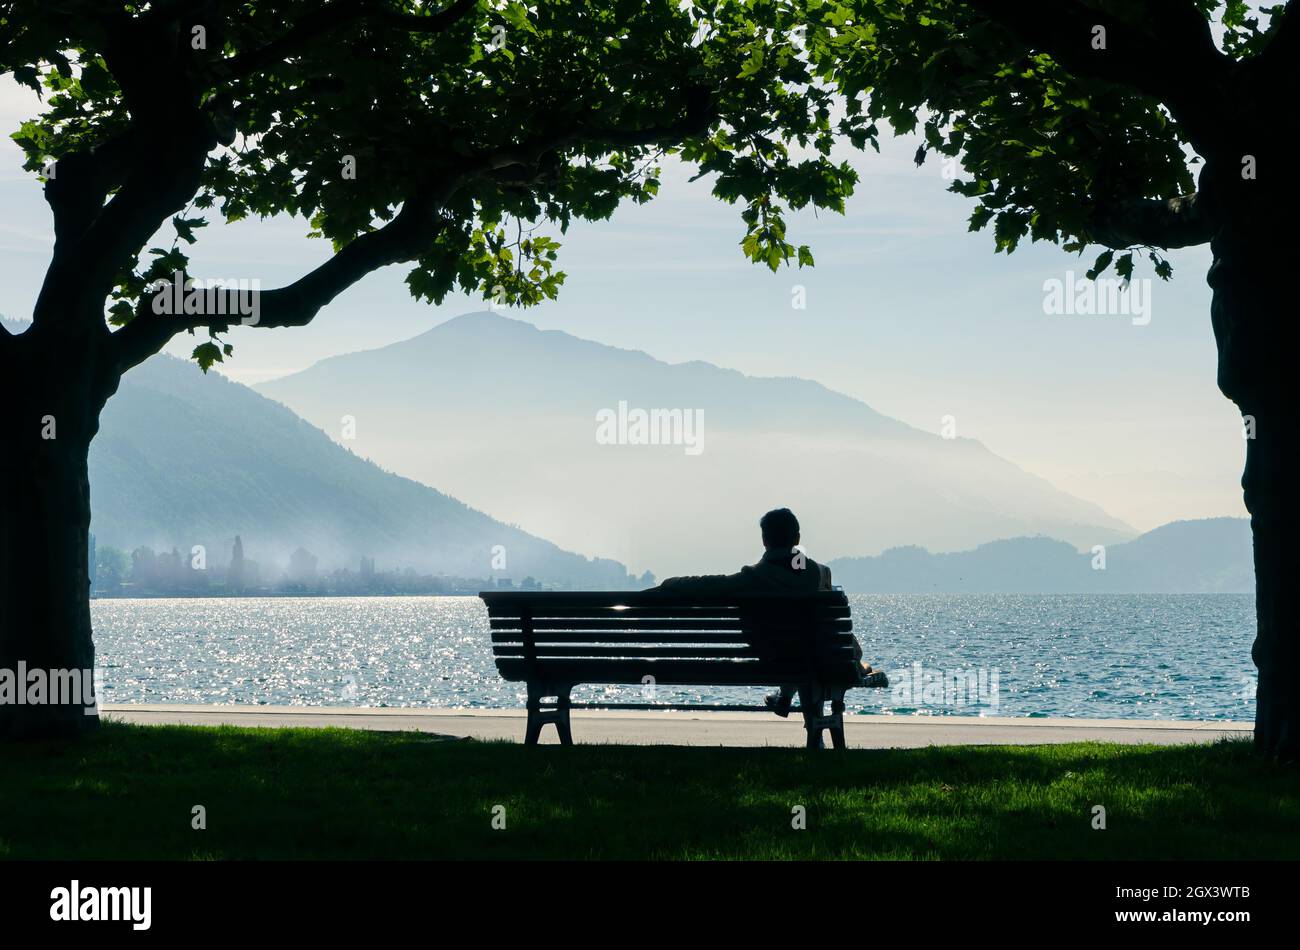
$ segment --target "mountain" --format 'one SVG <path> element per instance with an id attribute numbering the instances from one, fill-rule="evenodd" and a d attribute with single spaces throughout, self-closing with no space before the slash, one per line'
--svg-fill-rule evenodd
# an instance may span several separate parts
<path id="1" fill-rule="evenodd" d="M 614 348 L 490 313 L 461 315 L 407 342 L 324 360 L 301 372 L 256 387 L 339 439 L 350 419 L 356 436 L 346 444 L 358 453 L 575 550 L 600 551 L 659 574 L 728 571 L 758 554 L 757 518 L 767 509 L 788 505 L 800 516 L 811 554 L 820 559 L 875 553 L 900 544 L 919 544 L 936 551 L 958 550 L 1000 538 L 1046 533 L 1085 548 L 1129 539 L 1136 532 L 1095 505 L 1066 494 L 968 439 L 950 439 L 920 431 L 815 382 L 794 378 L 757 378 L 702 362 L 667 364 L 641 352 Z M 637 411 L 680 411 L 661 444 L 642 444 Z"/>
<path id="2" fill-rule="evenodd" d="M 1104 568 L 1097 553 L 1081 553 L 1065 542 L 1039 537 L 995 541 L 965 552 L 934 554 L 917 547 L 894 548 L 876 557 L 848 558 L 830 561 L 834 582 L 855 593 L 1249 593 L 1254 591 L 1251 530 L 1248 519 L 1218 518 L 1170 523 L 1125 543 L 1106 546 Z"/>
<path id="3" fill-rule="evenodd" d="M 543 583 L 572 587 L 623 588 L 630 585 L 625 567 L 608 559 L 591 560 L 498 521 L 430 487 L 390 473 L 348 451 L 284 407 L 213 372 L 205 376 L 194 364 L 159 355 L 128 374 L 107 406 L 89 456 L 94 532 L 98 546 L 178 548 L 187 555 L 193 544 L 205 545 L 213 564 L 226 565 L 235 535 L 241 535 L 246 555 L 266 565 L 284 566 L 299 545 L 318 557 L 322 569 L 347 566 L 355 571 L 362 556 L 373 557 L 381 570 L 406 569 L 471 578 L 532 576 Z"/>

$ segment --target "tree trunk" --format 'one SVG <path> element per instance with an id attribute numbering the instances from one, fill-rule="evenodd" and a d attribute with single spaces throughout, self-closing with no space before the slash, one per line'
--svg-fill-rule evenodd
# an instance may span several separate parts
<path id="1" fill-rule="evenodd" d="M 9 672 L 12 691 L 6 696 L 0 680 L 0 738 L 67 736 L 84 733 L 99 724 L 95 707 L 86 703 L 92 698 L 94 657 L 89 602 L 88 550 L 90 511 L 87 457 L 102 400 L 94 396 L 94 347 L 84 342 L 46 340 L 36 330 L 0 342 L 0 394 L 8 422 L 0 446 L 0 670 L 0 678 Z"/>
<path id="2" fill-rule="evenodd" d="M 1300 539 L 1297 444 L 1300 428 L 1296 416 L 1295 379 L 1300 370 L 1296 347 L 1296 300 L 1291 284 L 1299 250 L 1293 237 L 1260 226 L 1265 219 L 1257 218 L 1241 227 L 1226 226 L 1211 244 L 1215 256 L 1208 280 L 1213 290 L 1212 318 L 1219 351 L 1219 388 L 1241 408 L 1246 439 L 1246 464 L 1242 482 L 1245 504 L 1251 516 L 1256 580 L 1257 635 L 1251 653 L 1258 670 L 1255 743 L 1260 752 L 1285 760 L 1300 759 L 1300 668 L 1297 663 L 1299 581 L 1294 550 Z"/>
<path id="3" fill-rule="evenodd" d="M 1243 487 L 1253 529 L 1256 578 L 1257 635 L 1251 652 L 1258 670 L 1255 742 L 1260 751 L 1291 762 L 1300 757 L 1300 712 L 1297 658 L 1297 616 L 1292 602 L 1300 591 L 1293 551 L 1300 536 L 1300 525 L 1294 493 L 1297 489 L 1296 422 L 1294 415 L 1261 409 L 1255 414 L 1257 434 L 1248 444 Z"/>

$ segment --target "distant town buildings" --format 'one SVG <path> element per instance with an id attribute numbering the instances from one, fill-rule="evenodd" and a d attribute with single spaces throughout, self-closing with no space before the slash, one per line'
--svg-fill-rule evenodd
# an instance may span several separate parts
<path id="1" fill-rule="evenodd" d="M 374 556 L 360 556 L 358 570 L 344 568 L 321 572 L 318 557 L 299 545 L 280 569 L 263 570 L 257 562 L 247 557 L 241 535 L 236 535 L 229 543 L 229 559 L 224 565 L 197 546 L 183 551 L 177 547 L 159 552 L 148 546 L 135 547 L 129 554 L 111 546 L 97 545 L 92 535 L 89 553 L 93 597 L 236 596 L 336 596 L 474 594 L 486 589 L 517 589 L 512 577 L 468 577 L 422 574 L 409 567 L 379 571 Z M 530 575 L 519 583 L 517 590 L 539 590 L 564 586 L 543 582 Z M 654 586 L 654 576 L 648 571 L 639 578 L 627 576 L 627 588 Z"/>
<path id="2" fill-rule="evenodd" d="M 290 557 L 288 573 L 288 582 L 297 585 L 309 586 L 315 583 L 318 558 L 299 546 Z"/>

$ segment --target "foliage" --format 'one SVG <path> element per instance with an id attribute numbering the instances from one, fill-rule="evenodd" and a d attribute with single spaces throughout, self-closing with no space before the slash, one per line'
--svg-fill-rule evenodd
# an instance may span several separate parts
<path id="1" fill-rule="evenodd" d="M 13 134 L 34 172 L 50 160 L 105 156 L 124 140 L 137 148 L 200 119 L 211 127 L 213 145 L 181 209 L 167 216 L 173 241 L 130 248 L 106 292 L 108 322 L 125 327 L 146 309 L 151 283 L 188 269 L 187 251 L 214 215 L 228 222 L 289 213 L 339 252 L 397 222 L 405 208 L 419 213 L 416 239 L 356 266 L 345 280 L 315 272 L 299 283 L 319 298 L 282 325 L 303 323 L 347 285 L 379 266 L 407 260 L 410 293 L 437 304 L 457 288 L 513 306 L 555 298 L 564 280 L 557 239 L 574 220 L 605 220 L 623 202 L 644 203 L 658 194 L 660 159 L 675 152 L 711 179 L 715 195 L 741 207 L 744 255 L 769 267 L 813 264 L 812 250 L 787 236 L 787 212 L 804 206 L 841 211 L 857 180 L 853 168 L 830 157 L 836 139 L 877 148 L 881 126 L 923 136 L 918 165 L 934 154 L 948 165 L 951 191 L 976 199 L 970 229 L 991 228 L 997 250 L 1009 253 L 1028 237 L 1080 252 L 1099 242 L 1099 214 L 1133 200 L 1174 198 L 1194 191 L 1195 156 L 1186 129 L 1150 91 L 1067 67 L 1053 50 L 1023 39 L 995 12 L 1024 6 L 1015 0 L 558 0 L 542 4 L 453 0 L 439 13 L 411 0 L 215 2 L 193 6 L 69 0 L 51 14 L 39 0 L 0 5 L 0 68 L 44 96 L 45 109 Z M 1089 11 L 1121 30 L 1157 35 L 1192 18 L 1218 19 L 1227 56 L 1255 58 L 1269 45 L 1282 4 L 1255 10 L 1241 0 L 1073 1 L 1041 14 L 1046 24 L 1064 8 Z M 1147 254 L 1162 278 L 1171 273 L 1157 242 L 1115 246 L 1111 240 L 1089 271 L 1132 275 L 1135 252 Z M 231 354 L 217 337 L 230 321 L 207 320 L 184 325 L 214 337 L 193 351 L 204 369 Z M 156 53 L 156 69 L 140 70 L 122 50 Z"/>
<path id="2" fill-rule="evenodd" d="M 832 91 L 815 85 L 793 37 L 799 6 L 762 0 L 651 0 L 554 0 L 541 4 L 477 2 L 442 30 L 422 30 L 418 4 L 404 0 L 358 3 L 375 14 L 315 34 L 288 55 L 267 55 L 316 18 L 340 12 L 342 3 L 275 2 L 211 4 L 220 16 L 199 22 L 175 20 L 181 52 L 172 69 L 155 72 L 152 84 L 190 83 L 199 108 L 230 144 L 212 149 L 189 207 L 170 218 L 176 241 L 141 249 L 140 261 L 125 260 L 108 302 L 108 320 L 119 328 L 133 321 L 146 303 L 150 285 L 188 267 L 186 249 L 215 215 L 226 221 L 291 213 L 338 251 L 395 219 L 401 208 L 436 194 L 406 280 L 414 296 L 437 303 L 457 288 L 523 306 L 556 297 L 563 280 L 556 238 L 575 220 L 605 220 L 622 202 L 645 203 L 658 193 L 660 159 L 678 151 L 713 179 L 716 195 L 742 206 L 744 254 L 774 269 L 783 262 L 812 263 L 811 251 L 786 239 L 785 212 L 808 206 L 841 211 L 857 177 L 847 164 L 832 162 Z M 150 15 L 133 4 L 94 2 L 60 3 L 63 16 L 41 17 L 40 2 L 7 3 L 0 27 L 7 71 L 44 96 L 45 109 L 14 134 L 33 172 L 56 160 L 102 148 L 142 123 L 130 100 L 149 101 L 156 89 L 130 94 L 106 37 L 143 31 Z M 211 341 L 193 354 L 206 367 L 230 353 Z M 208 48 L 194 51 L 186 41 L 202 26 Z"/>
<path id="3" fill-rule="evenodd" d="M 94 570 L 92 581 L 93 585 L 108 590 L 115 589 L 127 575 L 131 565 L 131 559 L 125 552 L 117 548 L 105 545 L 96 546 Z"/>
<path id="4" fill-rule="evenodd" d="M 1025 239 L 1054 242 L 1079 253 L 1099 241 L 1095 227 L 1098 212 L 1131 200 L 1175 198 L 1195 191 L 1193 171 L 1197 163 L 1184 130 L 1162 102 L 1123 83 L 1089 76 L 1021 38 L 982 9 L 995 4 L 945 0 L 806 0 L 807 46 L 818 78 L 834 85 L 846 98 L 846 110 L 837 129 L 860 147 L 875 141 L 881 121 L 899 133 L 921 132 L 925 141 L 915 156 L 919 166 L 933 153 L 966 173 L 954 176 L 949 190 L 978 200 L 968 222 L 972 231 L 991 227 L 997 251 L 1010 253 Z M 1233 56 L 1248 57 L 1261 52 L 1269 32 L 1241 1 L 1195 0 L 1200 13 L 1208 19 L 1219 13 L 1226 32 L 1224 49 Z M 1171 4 L 1094 0 L 1085 8 L 1115 19 L 1117 29 L 1148 30 L 1160 36 Z M 1155 245 L 1103 249 L 1088 276 L 1095 277 L 1113 263 L 1123 279 L 1132 275 L 1135 253 L 1147 253 L 1159 277 L 1168 278 L 1172 270 Z M 1283 9 L 1281 3 L 1264 10 L 1269 17 Z"/>

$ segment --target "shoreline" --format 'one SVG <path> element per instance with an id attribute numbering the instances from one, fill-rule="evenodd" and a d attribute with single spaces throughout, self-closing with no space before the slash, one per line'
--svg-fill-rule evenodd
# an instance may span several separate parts
<path id="1" fill-rule="evenodd" d="M 484 592 L 512 592 L 565 593 L 579 590 L 563 588 L 541 588 L 537 589 L 480 587 L 475 589 L 421 592 L 397 591 L 283 591 L 262 589 L 235 593 L 187 591 L 183 592 L 97 592 L 90 595 L 90 601 L 139 600 L 203 600 L 296 598 L 300 599 L 478 597 Z M 849 596 L 882 597 L 1071 597 L 1088 596 L 1111 597 L 1204 597 L 1208 596 L 1255 597 L 1254 590 L 1155 591 L 1128 591 L 1106 590 L 1084 591 L 1014 591 L 878 590 L 853 592 Z M 610 590 L 614 593 L 640 593 L 644 588 Z"/>
<path id="2" fill-rule="evenodd" d="M 1142 744 L 1177 744 L 1215 741 L 1222 737 L 1250 738 L 1254 723 L 1237 721 L 1204 721 L 995 717 L 846 715 L 845 732 L 850 748 L 917 748 L 935 745 L 1032 745 L 1090 741 Z M 524 709 L 461 709 L 160 704 L 106 704 L 100 709 L 107 720 L 144 725 L 231 725 L 275 728 L 298 727 L 332 727 L 384 731 L 419 731 L 450 739 L 523 741 L 526 717 Z M 652 711 L 612 710 L 574 710 L 571 715 L 576 744 L 602 744 L 708 746 L 803 746 L 805 733 L 798 715 L 783 720 L 767 712 Z M 553 727 L 545 727 L 542 744 L 558 742 Z"/>

